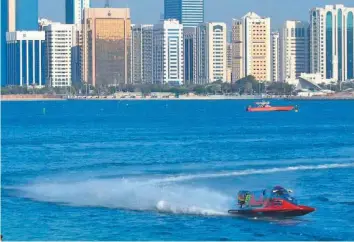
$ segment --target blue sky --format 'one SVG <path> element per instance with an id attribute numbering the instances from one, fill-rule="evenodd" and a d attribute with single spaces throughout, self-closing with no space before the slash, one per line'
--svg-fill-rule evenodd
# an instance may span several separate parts
<path id="1" fill-rule="evenodd" d="M 327 4 L 343 4 L 348 7 L 354 7 L 354 0 L 341 0 L 338 2 L 331 0 L 205 0 L 206 9 L 205 12 L 206 21 L 221 21 L 230 24 L 232 18 L 237 18 L 241 17 L 251 10 L 262 16 L 266 16 L 271 17 L 272 28 L 279 28 L 284 21 L 289 19 L 294 20 L 308 20 L 308 13 L 311 8 L 316 7 L 321 7 Z M 131 10 L 132 19 L 133 23 L 140 23 L 153 24 L 158 21 L 161 13 L 163 13 L 163 0 L 110 0 L 112 7 L 129 7 Z M 65 0 L 39 0 L 40 7 L 39 11 L 40 17 L 43 17 L 58 21 L 64 21 L 65 16 L 64 4 Z M 104 7 L 105 0 L 91 0 L 93 7 Z"/>

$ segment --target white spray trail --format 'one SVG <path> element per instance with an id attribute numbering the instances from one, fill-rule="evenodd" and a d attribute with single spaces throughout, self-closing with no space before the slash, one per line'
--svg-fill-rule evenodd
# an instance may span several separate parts
<path id="1" fill-rule="evenodd" d="M 135 181 L 124 179 L 104 179 L 100 180 L 94 180 L 71 183 L 49 183 L 28 185 L 18 189 L 21 196 L 39 201 L 51 202 L 73 206 L 85 206 L 115 208 L 134 210 L 156 210 L 160 212 L 209 215 L 222 215 L 226 214 L 226 209 L 232 201 L 232 198 L 206 188 L 198 188 L 186 186 L 172 185 L 165 186 L 160 184 L 158 185 L 146 184 L 143 180 Z"/>
<path id="2" fill-rule="evenodd" d="M 281 172 L 287 172 L 303 170 L 315 170 L 328 169 L 347 168 L 354 167 L 354 163 L 346 163 L 342 164 L 333 164 L 315 165 L 293 166 L 280 168 L 258 169 L 253 169 L 220 173 L 216 173 L 189 175 L 182 175 L 155 179 L 138 177 L 138 178 L 95 179 L 76 182 L 41 182 L 12 188 L 18 192 L 18 195 L 24 197 L 38 201 L 51 202 L 73 206 L 86 206 L 116 208 L 135 210 L 153 210 L 162 212 L 192 214 L 211 215 L 227 215 L 227 210 L 234 202 L 233 194 L 226 195 L 211 189 L 193 187 L 180 182 L 188 181 L 198 179 L 202 179 L 260 174 L 267 174 Z"/>

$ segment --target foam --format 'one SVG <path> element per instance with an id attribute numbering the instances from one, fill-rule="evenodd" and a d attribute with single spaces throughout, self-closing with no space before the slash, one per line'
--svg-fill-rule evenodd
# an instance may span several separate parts
<path id="1" fill-rule="evenodd" d="M 281 172 L 287 172 L 303 170 L 317 170 L 347 168 L 354 167 L 354 163 L 338 164 L 306 165 L 261 169 L 251 169 L 219 173 L 212 173 L 189 175 L 181 175 L 169 177 L 156 178 L 138 177 L 133 178 L 97 179 L 98 178 L 88 180 L 63 182 L 63 179 L 56 182 L 50 181 L 37 181 L 36 183 L 10 188 L 15 190 L 17 195 L 23 197 L 42 202 L 50 202 L 72 206 L 100 207 L 124 209 L 131 210 L 154 211 L 179 214 L 215 215 L 227 215 L 227 209 L 231 207 L 235 201 L 231 194 L 227 194 L 204 187 L 196 187 L 184 182 L 193 180 L 235 176 L 242 176 L 260 174 L 267 174 Z"/>

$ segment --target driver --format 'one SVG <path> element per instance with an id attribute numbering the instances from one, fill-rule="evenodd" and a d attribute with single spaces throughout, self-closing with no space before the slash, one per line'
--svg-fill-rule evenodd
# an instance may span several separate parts
<path id="1" fill-rule="evenodd" d="M 239 194 L 238 199 L 238 204 L 240 205 L 241 209 L 242 207 L 245 203 L 245 195 L 243 194 Z"/>

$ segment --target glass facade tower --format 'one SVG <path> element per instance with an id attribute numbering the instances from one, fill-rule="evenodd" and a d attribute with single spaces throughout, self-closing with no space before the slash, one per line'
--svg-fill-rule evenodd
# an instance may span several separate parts
<path id="1" fill-rule="evenodd" d="M 65 0 L 65 23 L 68 24 L 80 24 L 82 20 L 83 9 L 91 7 L 90 6 L 90 0 Z"/>
<path id="2" fill-rule="evenodd" d="M 353 41 L 354 36 L 353 35 L 353 18 L 354 8 L 350 8 L 340 4 L 335 5 L 327 5 L 322 8 L 315 8 L 310 11 L 310 51 L 311 55 L 310 62 L 310 73 L 320 73 L 324 83 L 337 82 L 342 82 L 348 80 L 353 79 L 354 66 L 353 65 L 353 52 L 354 48 Z"/>
<path id="3" fill-rule="evenodd" d="M 38 0 L 16 0 L 16 10 L 15 8 L 16 14 L 16 31 L 33 31 L 38 29 Z"/>
<path id="4" fill-rule="evenodd" d="M 1 86 L 4 86 L 6 83 L 6 68 L 7 70 L 6 63 L 6 34 L 8 27 L 8 1 L 6 0 L 2 0 L 0 6 L 1 16 L 0 35 L 1 33 L 0 40 L 0 74 Z"/>
<path id="5" fill-rule="evenodd" d="M 109 85 L 115 85 L 123 83 L 128 84 L 131 80 L 130 73 L 131 75 L 131 28 L 130 9 L 126 8 L 86 8 L 84 11 L 84 23 L 85 23 L 83 32 L 84 50 L 84 68 L 84 80 L 94 86 Z"/>
<path id="6" fill-rule="evenodd" d="M 326 79 L 330 79 L 333 78 L 333 63 L 332 65 L 333 58 L 332 60 L 333 52 L 333 42 L 332 44 L 333 38 L 333 31 L 332 22 L 333 22 L 332 18 L 332 14 L 331 12 L 327 12 L 326 17 Z"/>
<path id="7" fill-rule="evenodd" d="M 164 19 L 175 19 L 179 20 L 179 22 L 183 24 L 183 27 L 196 27 L 200 24 L 204 22 L 204 0 L 164 0 Z"/>

